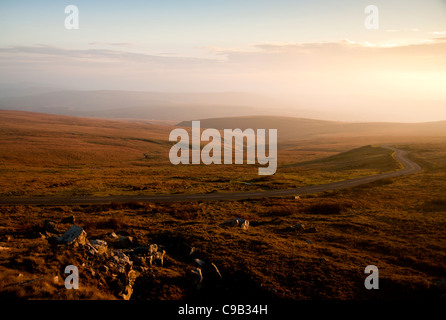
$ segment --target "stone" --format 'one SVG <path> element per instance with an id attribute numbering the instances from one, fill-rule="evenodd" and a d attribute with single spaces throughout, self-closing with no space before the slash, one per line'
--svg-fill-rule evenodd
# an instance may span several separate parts
<path id="1" fill-rule="evenodd" d="M 124 253 L 120 251 L 114 251 L 113 257 L 115 262 L 120 265 L 132 265 L 132 262 L 128 256 Z"/>
<path id="2" fill-rule="evenodd" d="M 57 222 L 56 222 L 52 220 L 45 220 L 43 226 L 43 231 L 52 232 L 50 233 L 55 233 L 56 231 Z"/>
<path id="3" fill-rule="evenodd" d="M 314 244 L 313 243 L 312 241 L 307 239 L 306 241 L 305 239 L 306 243 L 310 244 Z"/>
<path id="4" fill-rule="evenodd" d="M 111 232 L 109 235 L 109 237 L 114 238 L 118 238 L 118 237 L 115 232 Z"/>
<path id="5" fill-rule="evenodd" d="M 41 238 L 39 239 L 44 239 L 48 237 L 48 232 L 46 231 L 42 231 L 44 232 L 35 232 L 30 236 L 33 238 L 37 239 Z"/>
<path id="6" fill-rule="evenodd" d="M 91 255 L 95 255 L 99 253 L 97 249 L 94 246 L 87 242 L 86 244 L 82 246 L 82 247 L 85 252 L 90 254 Z"/>
<path id="7" fill-rule="evenodd" d="M 97 251 L 98 254 L 102 254 L 108 251 L 108 245 L 106 241 L 98 239 L 93 239 L 95 240 L 91 240 L 90 243 Z"/>
<path id="8" fill-rule="evenodd" d="M 195 254 L 197 250 L 195 247 L 194 247 L 185 242 L 182 242 L 178 244 L 177 249 L 178 254 L 182 256 L 183 257 L 187 258 Z"/>
<path id="9" fill-rule="evenodd" d="M 164 262 L 165 251 L 163 249 L 161 252 L 157 252 L 153 255 L 152 256 L 154 257 L 154 261 L 157 265 L 162 266 L 163 266 Z"/>
<path id="10" fill-rule="evenodd" d="M 123 285 L 123 290 L 118 295 L 122 297 L 125 301 L 130 299 L 132 294 L 133 294 L 133 286 L 139 274 L 138 272 L 134 270 L 130 270 L 125 276 L 126 277 L 121 277 L 121 282 Z"/>
<path id="11" fill-rule="evenodd" d="M 85 245 L 87 242 L 87 234 L 83 228 L 79 226 L 75 225 L 73 225 L 60 237 L 57 239 L 58 243 L 63 244 L 76 245 L 74 246 L 81 245 Z"/>
<path id="12" fill-rule="evenodd" d="M 298 231 L 302 231 L 306 228 L 305 227 L 304 225 L 299 223 L 300 224 L 297 224 L 291 227 L 293 228 L 293 229 Z"/>
<path id="13" fill-rule="evenodd" d="M 118 243 L 117 245 L 121 248 L 128 248 L 134 245 L 134 241 L 133 237 L 129 236 L 121 236 L 119 239 Z"/>
<path id="14" fill-rule="evenodd" d="M 148 246 L 141 247 L 137 247 L 133 249 L 133 253 L 137 255 L 151 255 L 155 254 L 158 250 L 158 245 L 156 244 L 151 244 Z"/>
<path id="15" fill-rule="evenodd" d="M 203 276 L 200 268 L 196 268 L 192 270 L 191 269 L 190 278 L 192 283 L 197 289 L 201 289 L 203 280 Z"/>
<path id="16" fill-rule="evenodd" d="M 200 259 L 194 259 L 194 261 L 199 267 L 203 267 L 205 265 L 205 261 L 204 261 Z"/>
<path id="17" fill-rule="evenodd" d="M 245 230 L 248 229 L 249 225 L 249 221 L 241 218 L 236 218 L 229 220 L 225 221 L 222 225 L 224 226 L 233 227 L 239 227 Z"/>

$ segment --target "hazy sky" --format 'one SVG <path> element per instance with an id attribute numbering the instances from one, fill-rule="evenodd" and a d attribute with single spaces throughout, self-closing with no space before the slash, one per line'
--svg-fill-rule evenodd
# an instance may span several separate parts
<path id="1" fill-rule="evenodd" d="M 360 108 L 376 109 L 370 112 L 370 120 L 375 120 L 373 113 L 387 111 L 395 115 L 405 111 L 404 121 L 446 118 L 446 0 L 384 0 L 380 1 L 344 0 L 325 0 L 303 1 L 294 0 L 156 1 L 10 1 L 0 0 L 0 63 L 1 83 L 34 83 L 78 89 L 112 89 L 185 92 L 222 91 L 244 91 L 264 94 L 295 101 L 299 108 L 317 108 L 328 113 L 339 109 L 346 114 L 367 114 Z M 79 30 L 67 30 L 64 25 L 65 6 L 73 4 L 79 8 Z M 371 3 L 379 8 L 379 29 L 367 30 L 363 23 L 368 16 L 363 10 Z M 418 101 L 424 107 L 417 107 Z"/>

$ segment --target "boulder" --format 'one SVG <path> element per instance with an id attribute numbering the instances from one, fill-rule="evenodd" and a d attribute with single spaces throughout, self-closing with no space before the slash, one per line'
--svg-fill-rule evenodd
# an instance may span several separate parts
<path id="1" fill-rule="evenodd" d="M 93 239 L 95 240 L 91 240 L 90 243 L 97 251 L 98 254 L 102 254 L 108 251 L 108 245 L 106 241 L 97 239 Z"/>
<path id="2" fill-rule="evenodd" d="M 115 232 L 111 232 L 109 235 L 109 237 L 114 239 L 118 238 L 118 237 Z"/>
<path id="3" fill-rule="evenodd" d="M 231 227 L 239 227 L 245 230 L 248 229 L 249 225 L 249 221 L 241 218 L 233 218 L 235 219 L 228 220 L 223 223 L 222 226 Z"/>
<path id="4" fill-rule="evenodd" d="M 203 280 L 203 276 L 200 268 L 196 268 L 192 270 L 191 269 L 190 278 L 192 285 L 198 289 L 201 289 Z"/>
<path id="5" fill-rule="evenodd" d="M 163 249 L 161 252 L 159 251 L 152 255 L 151 256 L 156 264 L 160 266 L 163 266 L 164 262 L 164 257 L 166 252 Z"/>
<path id="6" fill-rule="evenodd" d="M 45 220 L 43 226 L 43 230 L 44 232 L 48 232 L 55 233 L 56 231 L 57 222 L 56 222 L 52 220 L 47 220 L 49 219 Z"/>
<path id="7" fill-rule="evenodd" d="M 158 245 L 156 244 L 151 244 L 148 246 L 140 246 L 133 249 L 133 253 L 137 255 L 151 255 L 155 254 L 158 250 Z"/>
<path id="8" fill-rule="evenodd" d="M 87 234 L 83 228 L 79 226 L 75 225 L 73 225 L 60 237 L 56 240 L 59 244 L 63 244 L 76 245 L 74 246 L 81 245 L 85 245 L 87 242 Z"/>
<path id="9" fill-rule="evenodd" d="M 129 236 L 122 236 L 120 237 L 119 238 L 119 242 L 118 240 L 117 246 L 120 248 L 128 248 L 133 246 L 135 242 L 133 237 Z"/>
<path id="10" fill-rule="evenodd" d="M 188 258 L 194 255 L 197 251 L 198 250 L 194 247 L 185 242 L 181 242 L 177 244 L 176 250 L 177 252 L 181 257 Z"/>
<path id="11" fill-rule="evenodd" d="M 298 231 L 302 231 L 306 228 L 305 227 L 304 225 L 299 223 L 300 224 L 297 224 L 291 227 L 295 230 Z"/>
<path id="12" fill-rule="evenodd" d="M 129 300 L 130 299 L 132 294 L 133 294 L 133 287 L 136 280 L 139 275 L 138 271 L 132 270 L 127 271 L 129 272 L 122 272 L 116 277 L 111 281 L 110 286 L 114 290 L 116 295 L 125 300 Z"/>
<path id="13" fill-rule="evenodd" d="M 204 266 L 206 262 L 202 260 L 197 258 L 198 259 L 194 259 L 194 263 L 195 262 L 197 266 L 202 267 Z"/>

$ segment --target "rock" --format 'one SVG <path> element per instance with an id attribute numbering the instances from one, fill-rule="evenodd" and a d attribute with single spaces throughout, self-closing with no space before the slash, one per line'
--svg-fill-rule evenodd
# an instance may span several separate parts
<path id="1" fill-rule="evenodd" d="M 203 276 L 200 268 L 196 268 L 192 270 L 191 269 L 190 278 L 192 285 L 198 289 L 201 289 L 203 280 Z"/>
<path id="2" fill-rule="evenodd" d="M 150 244 L 149 246 L 139 247 L 137 247 L 133 249 L 133 253 L 137 255 L 151 255 L 155 254 L 158 250 L 158 245 L 156 244 Z"/>
<path id="3" fill-rule="evenodd" d="M 102 240 L 96 239 L 95 240 L 91 240 L 90 243 L 97 251 L 98 254 L 102 254 L 108 251 L 108 246 L 107 242 Z"/>
<path id="4" fill-rule="evenodd" d="M 118 237 L 115 232 L 111 232 L 109 235 L 109 237 L 114 238 L 114 239 L 117 238 L 118 238 Z"/>
<path id="5" fill-rule="evenodd" d="M 132 262 L 126 254 L 120 251 L 114 251 L 113 258 L 116 263 L 120 265 L 132 265 Z"/>
<path id="6" fill-rule="evenodd" d="M 43 226 L 43 231 L 54 233 L 56 232 L 56 230 L 57 222 L 56 222 L 52 220 L 45 220 Z"/>
<path id="7" fill-rule="evenodd" d="M 86 244 L 82 246 L 83 251 L 91 255 L 95 255 L 99 253 L 99 252 L 94 246 L 87 242 Z"/>
<path id="8" fill-rule="evenodd" d="M 307 239 L 306 241 L 305 239 L 306 243 L 310 244 L 314 244 L 313 243 L 312 241 Z"/>
<path id="9" fill-rule="evenodd" d="M 232 227 L 239 227 L 245 230 L 248 229 L 249 225 L 249 221 L 244 219 L 239 218 L 236 218 L 226 221 L 222 224 L 223 226 Z"/>
<path id="10" fill-rule="evenodd" d="M 48 243 L 56 245 L 59 244 L 58 239 L 60 238 L 56 236 L 51 236 L 47 238 Z"/>
<path id="11" fill-rule="evenodd" d="M 194 261 L 199 267 L 203 267 L 205 265 L 205 261 L 204 261 L 200 259 L 194 259 Z"/>
<path id="12" fill-rule="evenodd" d="M 134 245 L 134 241 L 133 237 L 127 236 L 121 236 L 119 239 L 118 244 L 119 248 L 128 248 L 133 246 Z"/>
<path id="13" fill-rule="evenodd" d="M 155 263 L 160 266 L 163 266 L 164 260 L 165 252 L 163 249 L 161 252 L 157 252 L 153 255 L 152 256 Z"/>
<path id="14" fill-rule="evenodd" d="M 103 240 L 97 239 L 93 239 L 95 240 L 91 240 L 90 243 L 94 246 L 107 246 L 107 242 Z"/>
<path id="15" fill-rule="evenodd" d="M 111 281 L 110 286 L 115 292 L 115 294 L 125 300 L 129 300 L 130 299 L 132 294 L 133 294 L 133 286 L 139 274 L 138 272 L 134 270 L 129 270 L 131 271 L 121 273 L 115 278 Z"/>
<path id="16" fill-rule="evenodd" d="M 300 196 L 294 196 L 295 201 L 296 200 L 300 200 L 301 199 Z"/>
<path id="17" fill-rule="evenodd" d="M 302 231 L 306 228 L 305 227 L 304 225 L 299 223 L 300 224 L 297 224 L 293 226 L 292 225 L 292 229 L 293 229 L 297 231 Z"/>
<path id="18" fill-rule="evenodd" d="M 133 261 L 136 266 L 144 267 L 146 266 L 148 262 L 151 263 L 151 256 L 148 257 L 144 256 L 137 256 L 133 258 Z M 149 261 L 148 260 L 149 257 Z"/>
<path id="19" fill-rule="evenodd" d="M 182 242 L 178 244 L 177 249 L 178 254 L 182 256 L 183 257 L 187 258 L 195 254 L 197 250 L 195 247 L 191 246 L 185 242 Z"/>
<path id="20" fill-rule="evenodd" d="M 42 231 L 44 232 L 34 232 L 31 236 L 32 238 L 39 239 L 44 239 L 48 237 L 48 232 L 46 231 Z"/>
<path id="21" fill-rule="evenodd" d="M 206 263 L 203 268 L 202 274 L 207 283 L 211 282 L 215 282 L 218 281 L 222 279 L 221 273 L 219 271 L 217 267 L 214 263 Z"/>
<path id="22" fill-rule="evenodd" d="M 75 217 L 73 216 L 67 216 L 69 217 L 62 218 L 60 222 L 61 223 L 66 223 L 73 224 L 75 221 Z"/>
<path id="23" fill-rule="evenodd" d="M 73 225 L 60 237 L 57 239 L 58 243 L 63 244 L 68 244 L 77 246 L 78 245 L 85 245 L 87 242 L 87 234 L 82 227 L 75 225 Z"/>
<path id="24" fill-rule="evenodd" d="M 101 265 L 100 267 L 100 271 L 105 272 L 103 273 L 108 273 L 109 271 L 109 267 L 106 265 Z"/>

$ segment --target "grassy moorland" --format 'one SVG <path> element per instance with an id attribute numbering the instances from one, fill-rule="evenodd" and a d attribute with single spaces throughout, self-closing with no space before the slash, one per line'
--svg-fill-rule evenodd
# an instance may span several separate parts
<path id="1" fill-rule="evenodd" d="M 170 193 L 195 193 L 263 190 L 282 188 L 290 188 L 325 183 L 395 170 L 398 164 L 391 159 L 390 151 L 376 147 L 368 146 L 353 150 L 326 160 L 313 162 L 309 160 L 335 154 L 350 147 L 366 144 L 367 140 L 354 141 L 347 146 L 338 143 L 327 148 L 312 149 L 313 142 L 304 141 L 299 144 L 299 149 L 285 147 L 280 149 L 279 167 L 275 176 L 259 177 L 256 165 L 200 165 L 174 166 L 169 162 L 168 153 L 172 143 L 168 141 L 169 132 L 174 127 L 138 124 L 133 122 L 97 120 L 20 112 L 3 111 L 0 115 L 2 125 L 0 129 L 0 196 L 95 196 Z"/>
<path id="2" fill-rule="evenodd" d="M 0 298 L 52 299 L 208 299 L 217 301 L 221 298 L 314 299 L 438 299 L 445 294 L 446 252 L 446 139 L 434 137 L 413 142 L 400 140 L 395 146 L 409 151 L 409 156 L 423 166 L 423 171 L 414 175 L 379 181 L 364 186 L 324 193 L 304 195 L 299 198 L 277 198 L 220 202 L 154 203 L 113 203 L 109 205 L 61 206 L 0 206 Z M 154 127 L 158 133 L 137 134 L 151 142 L 118 138 L 125 134 L 128 138 L 137 124 L 94 120 L 88 136 L 79 135 L 85 130 L 56 122 L 43 133 L 40 142 L 32 130 L 35 125 L 22 120 L 1 127 L 2 135 L 1 158 L 2 195 L 55 194 L 74 194 L 72 186 L 55 186 L 55 193 L 49 185 L 62 181 L 73 181 L 78 188 L 92 194 L 103 192 L 142 192 L 115 186 L 118 181 L 134 186 L 160 182 L 160 191 L 167 192 L 176 188 L 163 189 L 170 183 L 177 183 L 176 189 L 188 184 L 193 192 L 222 187 L 253 187 L 233 182 L 242 180 L 262 188 L 283 187 L 295 184 L 328 181 L 394 170 L 399 167 L 387 150 L 371 146 L 346 150 L 346 146 L 365 141 L 345 139 L 315 151 L 314 144 L 300 145 L 295 154 L 292 148 L 280 151 L 284 156 L 276 177 L 261 180 L 253 169 L 252 175 L 244 174 L 246 166 L 237 166 L 229 173 L 217 166 L 171 166 L 162 161 L 166 145 L 162 138 L 165 128 Z M 73 223 L 85 229 L 88 241 L 99 239 L 107 242 L 107 249 L 101 253 L 92 253 L 88 246 L 71 247 L 54 243 L 54 239 L 64 233 Z M 66 290 L 64 286 L 64 268 L 68 265 L 78 265 L 80 274 L 80 290 Z M 364 285 L 364 267 L 375 264 L 379 269 L 379 290 L 365 290 Z M 151 244 L 158 244 L 158 252 L 164 251 L 164 261 L 149 263 L 138 248 L 148 248 Z M 222 223 L 236 217 L 249 220 L 249 228 L 230 227 Z M 198 265 L 194 259 L 200 259 L 219 268 L 202 267 L 203 279 L 198 285 L 195 270 Z M 116 252 L 125 253 L 131 261 L 116 272 L 112 261 L 118 261 Z M 158 162 L 140 158 L 147 149 L 154 154 L 159 151 Z M 133 177 L 140 170 L 153 170 L 151 176 L 140 178 Z M 90 169 L 94 164 L 111 171 L 107 173 Z M 102 127 L 108 124 L 108 137 L 93 125 Z M 48 164 L 30 154 L 54 160 Z M 97 179 L 104 189 L 90 187 Z M 107 145 L 87 141 L 106 141 Z M 66 144 L 55 142 L 67 138 Z M 67 157 L 69 147 L 73 150 L 71 156 Z M 122 133 L 121 126 L 129 126 Z M 157 192 L 154 188 L 143 192 Z"/>

